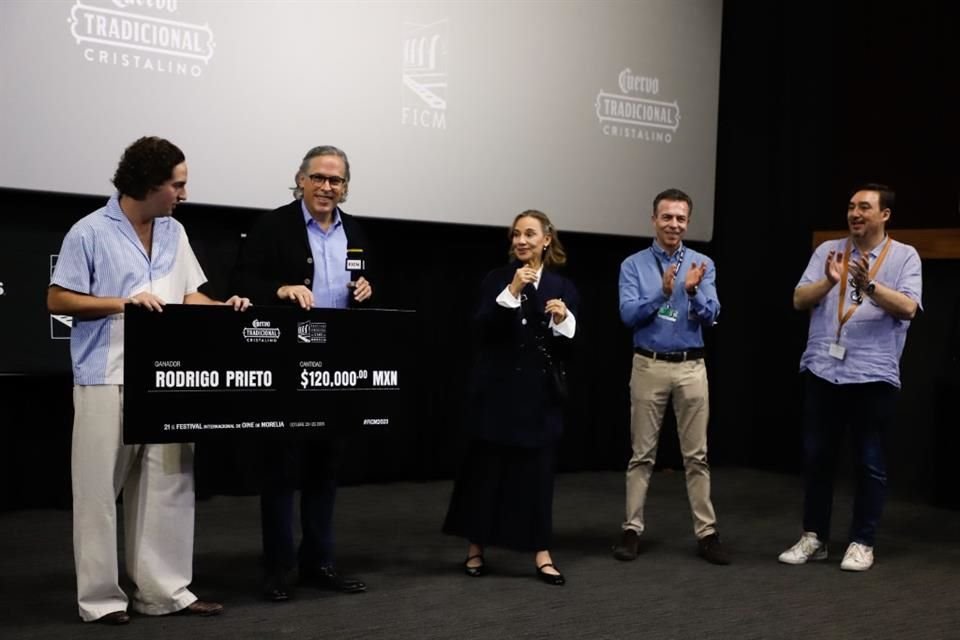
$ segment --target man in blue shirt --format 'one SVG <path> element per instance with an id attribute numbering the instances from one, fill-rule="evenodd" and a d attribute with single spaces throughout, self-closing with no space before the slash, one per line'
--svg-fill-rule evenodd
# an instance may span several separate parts
<path id="1" fill-rule="evenodd" d="M 116 625 L 129 623 L 128 598 L 118 582 L 116 500 L 122 489 L 127 571 L 136 586 L 132 607 L 145 615 L 162 615 L 180 611 L 207 616 L 219 614 L 224 608 L 218 603 L 200 601 L 191 591 L 194 526 L 193 449 L 191 444 L 125 445 L 122 440 L 123 328 L 126 303 L 160 313 L 166 303 L 219 304 L 197 290 L 206 280 L 181 224 L 171 217 L 176 206 L 186 198 L 187 167 L 183 152 L 167 140 L 145 136 L 126 148 L 113 180 L 118 192 L 103 207 L 78 221 L 65 237 L 48 292 L 48 308 L 53 313 L 73 316 L 71 350 L 74 378 L 74 420 L 71 463 L 73 498 L 73 535 L 80 619 Z M 234 296 L 226 303 L 238 310 L 247 309 L 250 300 Z"/>
<path id="2" fill-rule="evenodd" d="M 667 189 L 654 198 L 652 220 L 656 237 L 651 246 L 627 258 L 621 265 L 619 284 L 620 313 L 622 321 L 633 331 L 634 356 L 630 383 L 632 455 L 626 473 L 626 519 L 622 526 L 621 540 L 614 548 L 614 558 L 627 561 L 637 558 L 640 536 L 645 528 L 644 505 L 656 457 L 659 435 L 667 403 L 672 398 L 685 470 L 687 489 L 700 556 L 713 564 L 730 564 L 717 532 L 716 518 L 710 496 L 710 472 L 707 460 L 708 388 L 701 327 L 714 325 L 720 310 L 715 284 L 715 267 L 708 257 L 685 246 L 682 241 L 692 212 L 692 199 L 680 189 Z"/>
<path id="3" fill-rule="evenodd" d="M 900 382 L 899 363 L 910 322 L 921 307 L 922 278 L 920 257 L 913 247 L 893 240 L 884 232 L 894 204 L 894 192 L 884 185 L 868 184 L 856 190 L 849 200 L 847 214 L 849 237 L 822 243 L 815 251 L 794 292 L 794 308 L 810 312 L 808 341 L 800 363 L 805 393 L 803 409 L 805 473 L 805 494 L 802 536 L 798 542 L 778 557 L 781 562 L 794 565 L 827 558 L 836 456 L 844 428 L 850 425 L 858 461 L 856 494 L 847 550 L 840 565 L 843 570 L 865 571 L 874 563 L 873 547 L 884 501 L 887 481 L 885 436 L 892 424 Z"/>
<path id="4" fill-rule="evenodd" d="M 346 267 L 347 255 L 362 255 L 369 273 L 370 256 L 367 240 L 358 221 L 338 207 L 347 199 L 351 169 L 345 152 L 333 146 L 319 146 L 308 151 L 295 175 L 294 201 L 263 216 L 250 232 L 238 266 L 240 285 L 256 304 L 295 304 L 303 308 L 342 308 L 367 303 L 374 291 L 363 275 L 353 281 Z M 337 483 L 336 473 L 343 441 L 333 438 L 291 442 L 264 442 L 259 448 L 264 468 L 261 491 L 261 513 L 265 574 L 263 596 L 274 603 L 288 600 L 293 595 L 289 577 L 298 563 L 300 582 L 349 594 L 366 590 L 364 582 L 339 575 L 334 563 L 333 514 Z M 301 518 L 302 539 L 298 554 L 294 539 L 294 492 L 301 489 Z"/>

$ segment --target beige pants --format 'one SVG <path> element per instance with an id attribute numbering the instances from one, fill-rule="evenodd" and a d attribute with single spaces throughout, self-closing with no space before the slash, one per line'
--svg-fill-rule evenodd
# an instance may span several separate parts
<path id="1" fill-rule="evenodd" d="M 630 383 L 632 455 L 626 473 L 626 520 L 622 527 L 633 529 L 639 533 L 644 531 L 644 506 L 655 461 L 660 431 L 667 403 L 672 396 L 685 472 L 687 490 L 696 537 L 701 538 L 716 532 L 716 518 L 710 498 L 710 472 L 707 460 L 707 429 L 709 409 L 706 368 L 703 359 L 676 363 L 657 360 L 635 353 Z"/>
<path id="2" fill-rule="evenodd" d="M 194 522 L 193 445 L 122 445 L 122 387 L 118 385 L 76 385 L 73 392 L 75 412 L 72 447 L 72 467 L 74 548 L 80 618 L 86 621 L 95 620 L 110 612 L 127 609 L 127 596 L 119 586 L 116 500 L 123 489 L 125 555 L 128 574 L 136 586 L 132 607 L 143 614 L 160 615 L 180 610 L 198 599 L 188 589 L 192 576 Z"/>

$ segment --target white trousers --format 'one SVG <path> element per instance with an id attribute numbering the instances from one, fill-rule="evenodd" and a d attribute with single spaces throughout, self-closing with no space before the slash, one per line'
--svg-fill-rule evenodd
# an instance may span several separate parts
<path id="1" fill-rule="evenodd" d="M 162 615 L 182 609 L 198 599 L 188 588 L 192 578 L 194 519 L 193 450 L 190 444 L 146 445 L 123 445 L 122 440 L 122 385 L 75 385 L 73 392 L 75 412 L 72 446 L 73 538 L 80 618 L 93 621 L 111 612 L 127 609 L 128 598 L 119 585 L 116 499 L 123 490 L 125 562 L 128 575 L 136 586 L 132 604 L 133 610 L 150 615 Z"/>

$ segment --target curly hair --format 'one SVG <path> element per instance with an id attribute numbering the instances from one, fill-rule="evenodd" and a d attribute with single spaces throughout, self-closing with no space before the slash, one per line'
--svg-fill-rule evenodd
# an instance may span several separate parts
<path id="1" fill-rule="evenodd" d="M 565 266 L 567 259 L 566 252 L 559 238 L 558 232 L 546 214 L 538 210 L 530 209 L 517 214 L 508 231 L 508 238 L 512 238 L 513 230 L 519 220 L 525 217 L 532 217 L 540 222 L 544 235 L 551 237 L 551 242 L 545 249 L 543 257 L 543 266 L 550 269 Z M 508 255 L 511 260 L 516 260 L 512 244 Z"/>
<path id="2" fill-rule="evenodd" d="M 112 181 L 119 193 L 137 200 L 143 200 L 151 190 L 171 179 L 175 167 L 185 161 L 185 155 L 176 145 L 164 139 L 150 136 L 138 139 L 125 149 Z"/>

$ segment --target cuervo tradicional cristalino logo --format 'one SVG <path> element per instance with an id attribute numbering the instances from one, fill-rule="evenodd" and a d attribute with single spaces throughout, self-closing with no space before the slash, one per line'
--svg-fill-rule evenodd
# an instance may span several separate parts
<path id="1" fill-rule="evenodd" d="M 660 96 L 660 80 L 656 77 L 634 74 L 630 68 L 625 68 L 617 76 L 619 93 L 611 93 L 601 90 L 596 97 L 596 113 L 603 135 L 634 139 L 642 141 L 670 144 L 679 127 L 681 116 L 677 100 L 667 101 Z"/>
<path id="2" fill-rule="evenodd" d="M 214 35 L 208 24 L 197 24 L 174 19 L 180 8 L 179 0 L 115 0 L 104 2 L 78 0 L 71 9 L 68 21 L 71 34 L 82 51 L 83 59 L 90 63 L 122 67 L 147 72 L 152 72 L 191 77 L 200 77 L 214 54 Z"/>

